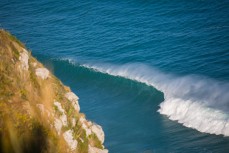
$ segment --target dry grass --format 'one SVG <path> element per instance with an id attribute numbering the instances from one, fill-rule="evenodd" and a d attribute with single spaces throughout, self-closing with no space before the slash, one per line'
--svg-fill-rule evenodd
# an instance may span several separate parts
<path id="1" fill-rule="evenodd" d="M 76 152 L 88 152 L 88 144 L 100 148 L 104 148 L 98 139 L 96 135 L 92 135 L 88 139 L 85 132 L 82 128 L 80 122 L 78 122 L 79 117 L 83 115 L 76 112 L 70 102 L 65 97 L 65 93 L 70 91 L 70 88 L 63 85 L 56 77 L 51 74 L 49 78 L 45 80 L 38 78 L 35 74 L 35 68 L 32 63 L 36 62 L 38 67 L 42 67 L 44 66 L 29 54 L 29 70 L 27 71 L 21 69 L 19 59 L 21 50 L 26 46 L 9 33 L 3 30 L 0 30 L 0 152 L 10 153 L 35 152 L 66 152 L 68 149 L 67 145 L 62 136 L 58 136 L 53 126 L 52 127 L 54 118 L 52 116 L 48 116 L 45 112 L 43 115 L 39 109 L 38 110 L 37 104 L 43 104 L 44 108 L 51 114 L 55 114 L 55 110 L 53 106 L 54 100 L 60 102 L 65 111 L 68 118 L 68 126 L 63 128 L 62 132 L 69 129 L 72 129 L 78 142 L 78 146 Z M 76 119 L 77 123 L 74 127 L 71 123 L 73 117 Z M 59 115 L 56 113 L 56 118 Z"/>

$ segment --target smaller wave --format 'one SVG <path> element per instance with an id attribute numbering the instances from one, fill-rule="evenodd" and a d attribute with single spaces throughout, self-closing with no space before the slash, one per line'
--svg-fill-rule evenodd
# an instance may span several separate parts
<path id="1" fill-rule="evenodd" d="M 193 75 L 186 76 L 180 77 L 174 75 L 168 74 L 163 73 L 153 68 L 139 63 L 133 64 L 118 65 L 106 64 L 83 64 L 79 65 L 89 69 L 103 73 L 115 76 L 122 77 L 140 82 L 154 87 L 159 90 L 163 92 L 165 100 L 160 105 L 159 113 L 168 116 L 170 120 L 175 120 L 187 127 L 195 129 L 201 132 L 219 135 L 229 136 L 229 94 L 226 93 L 229 91 L 229 83 L 225 82 L 222 82 L 204 77 Z M 67 59 L 67 61 L 75 65 L 77 63 L 73 60 Z"/>

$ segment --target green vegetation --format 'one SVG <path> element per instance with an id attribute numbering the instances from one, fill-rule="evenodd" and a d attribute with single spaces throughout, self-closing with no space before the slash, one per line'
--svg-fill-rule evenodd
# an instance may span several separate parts
<path id="1" fill-rule="evenodd" d="M 26 93 L 27 95 L 27 91 L 25 89 L 21 89 L 20 91 L 21 97 L 23 100 L 27 100 Z"/>
<path id="2" fill-rule="evenodd" d="M 94 146 L 98 148 L 103 149 L 103 146 L 101 142 L 98 138 L 93 132 L 90 136 L 89 134 L 89 139 L 92 140 L 93 144 L 92 142 L 92 146 Z"/>
<path id="3" fill-rule="evenodd" d="M 79 145 L 78 150 L 80 152 L 84 152 L 86 153 L 88 150 L 88 139 L 86 135 L 86 131 L 79 126 L 76 126 L 74 129 L 74 136 L 75 138 L 78 142 L 78 147 Z"/>
<path id="4" fill-rule="evenodd" d="M 40 86 L 37 80 L 36 73 L 35 75 L 35 70 L 32 65 L 30 61 L 29 63 L 29 67 L 30 79 L 33 85 L 36 89 L 40 89 Z M 29 61 L 31 60 L 31 62 L 33 58 L 30 58 Z"/>
<path id="5" fill-rule="evenodd" d="M 55 111 L 55 113 L 59 116 L 63 115 L 63 114 L 58 108 L 55 104 L 53 107 Z"/>

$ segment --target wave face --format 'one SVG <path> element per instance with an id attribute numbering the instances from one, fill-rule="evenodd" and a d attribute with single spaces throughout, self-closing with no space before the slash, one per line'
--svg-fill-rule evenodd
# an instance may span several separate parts
<path id="1" fill-rule="evenodd" d="M 82 64 L 81 66 L 103 73 L 115 76 L 122 77 L 143 83 L 154 87 L 159 90 L 163 92 L 165 100 L 160 105 L 159 113 L 168 116 L 170 120 L 175 120 L 187 127 L 195 129 L 201 132 L 219 135 L 229 136 L 229 114 L 227 113 L 229 109 L 229 101 L 228 103 L 229 96 L 227 93 L 229 89 L 229 83 L 217 81 L 203 76 L 190 75 L 181 77 L 169 74 L 165 74 L 151 67 L 141 64 L 135 63 L 137 64 L 127 64 L 119 66 L 110 64 Z M 69 60 L 70 63 L 75 64 L 73 60 Z"/>

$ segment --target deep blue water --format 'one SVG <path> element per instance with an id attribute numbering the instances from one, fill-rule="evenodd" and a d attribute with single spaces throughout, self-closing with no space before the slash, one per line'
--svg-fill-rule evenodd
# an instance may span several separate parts
<path id="1" fill-rule="evenodd" d="M 229 153 L 229 30 L 229 2 L 225 0 L 218 1 L 208 0 L 199 0 L 187 1 L 175 0 L 171 1 L 165 0 L 160 1 L 148 0 L 128 0 L 119 2 L 114 0 L 76 1 L 71 0 L 67 1 L 48 0 L 30 1 L 5 1 L 0 2 L 0 26 L 17 36 L 31 50 L 33 55 L 41 61 L 80 97 L 80 104 L 82 112 L 90 119 L 102 125 L 106 136 L 105 145 L 111 153 L 165 153 L 169 152 L 180 153 L 206 152 L 223 153 Z"/>

